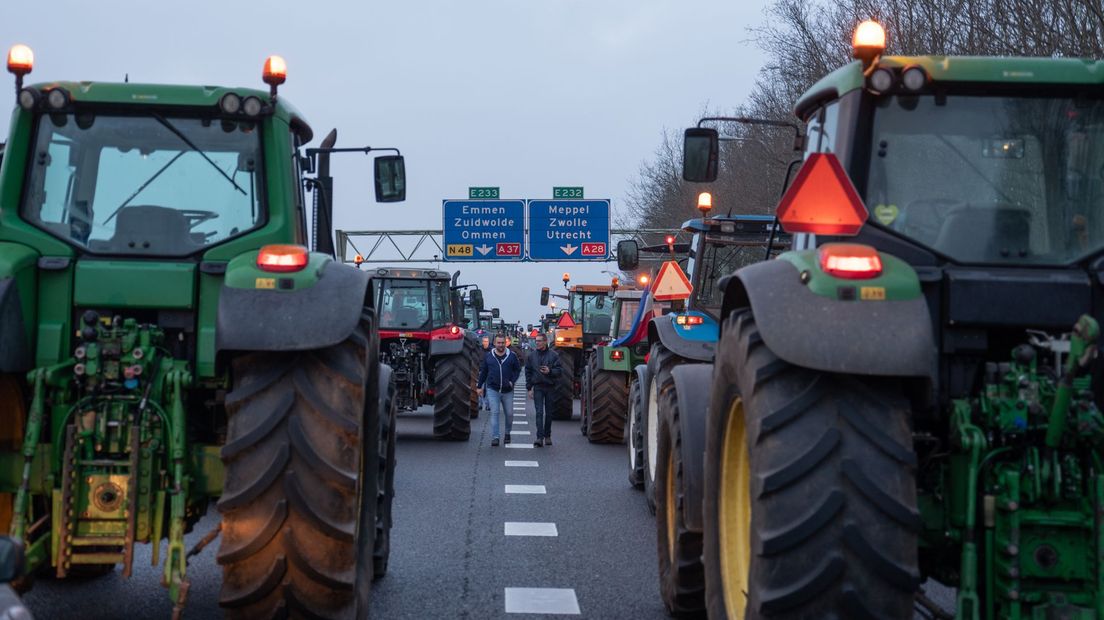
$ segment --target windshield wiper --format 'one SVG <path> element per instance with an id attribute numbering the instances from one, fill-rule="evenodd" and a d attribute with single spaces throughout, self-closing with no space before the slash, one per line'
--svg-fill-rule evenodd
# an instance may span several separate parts
<path id="1" fill-rule="evenodd" d="M 200 149 L 182 132 L 173 125 L 166 119 L 156 112 L 151 112 L 151 115 L 161 124 L 184 142 L 190 148 L 201 156 L 213 167 L 219 172 L 222 177 L 232 184 L 235 189 L 243 195 L 248 195 L 246 191 L 243 189 L 204 152 Z"/>
<path id="2" fill-rule="evenodd" d="M 171 159 L 144 182 L 125 200 L 113 212 L 102 224 L 106 225 L 125 207 L 168 168 L 187 152 L 182 150 Z"/>

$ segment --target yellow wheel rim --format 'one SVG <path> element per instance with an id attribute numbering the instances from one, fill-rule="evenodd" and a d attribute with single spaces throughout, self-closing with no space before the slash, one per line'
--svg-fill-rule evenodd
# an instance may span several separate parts
<path id="1" fill-rule="evenodd" d="M 677 505 L 676 492 L 676 477 L 673 450 L 669 450 L 667 457 L 667 467 L 665 480 L 666 506 L 665 514 L 666 520 L 667 543 L 670 563 L 674 566 L 676 562 L 675 554 Z"/>
<path id="2" fill-rule="evenodd" d="M 730 407 L 722 444 L 719 481 L 718 522 L 720 550 L 720 569 L 724 600 L 728 619 L 741 619 L 745 616 L 750 568 L 751 520 L 750 489 L 750 465 L 742 400 L 737 398 Z"/>
<path id="3" fill-rule="evenodd" d="M 27 413 L 22 391 L 16 378 L 10 375 L 0 375 L 0 448 L 9 451 L 14 451 L 20 449 L 24 436 L 24 430 Z M 10 493 L 0 493 L 0 534 L 9 534 L 13 513 L 14 494 Z"/>

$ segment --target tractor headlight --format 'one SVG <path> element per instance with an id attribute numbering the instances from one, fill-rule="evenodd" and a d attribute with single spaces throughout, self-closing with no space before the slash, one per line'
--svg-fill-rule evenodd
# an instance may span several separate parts
<path id="1" fill-rule="evenodd" d="M 263 102 L 258 98 L 254 96 L 249 96 L 244 99 L 242 103 L 242 109 L 247 116 L 254 117 L 260 114 L 263 108 Z"/>
<path id="2" fill-rule="evenodd" d="M 49 107 L 55 110 L 60 110 L 68 105 L 69 101 L 69 95 L 64 89 L 58 88 L 53 88 L 47 95 L 47 103 Z"/>
<path id="3" fill-rule="evenodd" d="M 221 110 L 225 113 L 231 115 L 237 114 L 241 110 L 242 104 L 242 99 L 236 94 L 232 93 L 228 93 L 220 99 L 219 105 Z"/>
<path id="4" fill-rule="evenodd" d="M 30 87 L 20 90 L 18 97 L 18 101 L 21 108 L 28 111 L 37 107 L 41 101 L 42 97 L 40 92 L 35 89 Z"/>
<path id="5" fill-rule="evenodd" d="M 870 76 L 868 80 L 869 88 L 876 93 L 880 94 L 889 91 L 893 86 L 895 82 L 895 76 L 891 70 L 884 68 L 878 68 Z"/>
<path id="6" fill-rule="evenodd" d="M 902 74 L 902 82 L 905 88 L 910 91 L 917 91 L 923 88 L 928 83 L 928 77 L 925 71 L 920 66 L 913 66 L 904 70 Z"/>

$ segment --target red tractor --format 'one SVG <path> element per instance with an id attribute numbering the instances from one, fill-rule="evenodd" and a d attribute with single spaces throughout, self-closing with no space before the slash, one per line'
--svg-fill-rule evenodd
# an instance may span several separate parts
<path id="1" fill-rule="evenodd" d="M 443 440 L 468 440 L 470 433 L 470 420 L 479 413 L 476 389 L 479 344 L 474 333 L 462 327 L 463 305 L 455 283 L 459 273 L 452 275 L 444 271 L 398 268 L 378 268 L 374 275 L 380 319 L 380 359 L 392 367 L 397 386 L 396 400 L 399 410 L 415 411 L 424 404 L 434 407 L 434 437 Z"/>

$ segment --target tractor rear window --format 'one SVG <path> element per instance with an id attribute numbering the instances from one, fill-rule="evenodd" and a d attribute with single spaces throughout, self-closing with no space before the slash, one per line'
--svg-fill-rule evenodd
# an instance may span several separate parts
<path id="1" fill-rule="evenodd" d="M 620 305 L 620 313 L 617 336 L 622 336 L 628 333 L 632 326 L 633 320 L 639 307 L 639 300 L 624 299 Z"/>
<path id="2" fill-rule="evenodd" d="M 380 325 L 381 329 L 421 331 L 443 326 L 450 321 L 449 296 L 449 285 L 447 281 L 391 279 L 384 279 L 379 288 L 378 306 L 380 314 Z"/>
<path id="3" fill-rule="evenodd" d="M 186 256 L 259 226 L 263 219 L 260 197 L 262 160 L 258 126 L 252 121 L 225 121 L 191 118 L 95 115 L 83 113 L 44 115 L 40 118 L 22 214 L 28 221 L 62 239 L 94 253 L 130 255 Z"/>
<path id="4" fill-rule="evenodd" d="M 872 221 L 963 263 L 1065 264 L 1104 248 L 1104 104 L 1100 100 L 1071 98 L 959 96 L 949 95 L 937 101 L 936 96 L 897 96 L 877 101 L 869 175 L 865 197 Z"/>
<path id="5" fill-rule="evenodd" d="M 584 301 L 583 318 L 583 333 L 591 335 L 610 335 L 613 318 L 613 300 L 605 293 L 582 295 Z"/>

